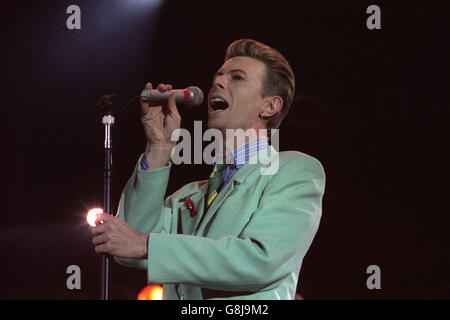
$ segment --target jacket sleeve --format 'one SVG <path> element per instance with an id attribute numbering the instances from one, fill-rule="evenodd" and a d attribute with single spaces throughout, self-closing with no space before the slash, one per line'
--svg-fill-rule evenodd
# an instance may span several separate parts
<path id="1" fill-rule="evenodd" d="M 152 170 L 142 170 L 140 164 L 143 155 L 141 155 L 132 175 L 126 185 L 120 199 L 117 217 L 125 222 L 138 232 L 146 234 L 161 232 L 166 214 L 171 214 L 167 210 L 163 210 L 164 198 L 166 192 L 171 165 L 170 162 L 167 166 Z M 117 263 L 145 269 L 147 266 L 147 259 L 130 259 L 114 257 Z"/>
<path id="2" fill-rule="evenodd" d="M 236 291 L 255 291 L 270 287 L 270 285 L 287 276 L 305 255 L 316 233 L 321 215 L 321 203 L 324 192 L 325 178 L 322 166 L 316 159 L 308 156 L 300 156 L 288 160 L 272 178 L 266 187 L 260 200 L 258 208 L 253 214 L 249 222 L 239 237 L 227 236 L 216 240 L 196 236 L 166 233 L 150 233 L 148 253 L 148 281 L 154 283 L 180 283 L 210 289 Z"/>

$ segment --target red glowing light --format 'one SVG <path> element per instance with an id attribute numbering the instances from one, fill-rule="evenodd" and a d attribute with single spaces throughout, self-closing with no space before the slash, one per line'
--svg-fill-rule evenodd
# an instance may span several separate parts
<path id="1" fill-rule="evenodd" d="M 144 287 L 138 295 L 137 299 L 140 300 L 163 300 L 163 289 L 161 285 L 146 285 L 148 286 Z"/>

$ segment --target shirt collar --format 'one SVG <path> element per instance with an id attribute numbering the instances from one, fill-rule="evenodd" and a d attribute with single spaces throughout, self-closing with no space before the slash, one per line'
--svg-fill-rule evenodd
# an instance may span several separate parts
<path id="1" fill-rule="evenodd" d="M 258 140 L 254 140 L 239 146 L 232 151 L 227 154 L 225 158 L 225 163 L 232 164 L 238 169 L 242 167 L 252 156 L 256 154 L 261 150 L 269 146 L 268 141 L 263 139 Z M 218 158 L 224 158 L 223 155 L 217 155 L 214 164 L 216 164 Z"/>

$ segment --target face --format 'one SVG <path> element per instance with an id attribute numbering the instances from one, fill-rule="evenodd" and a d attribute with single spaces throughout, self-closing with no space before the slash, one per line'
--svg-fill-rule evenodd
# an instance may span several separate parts
<path id="1" fill-rule="evenodd" d="M 265 102 L 262 96 L 262 81 L 265 71 L 265 66 L 263 62 L 250 57 L 239 56 L 227 60 L 214 76 L 212 86 L 208 95 L 208 127 L 221 130 L 230 129 L 241 129 L 246 130 L 250 128 L 257 128 L 261 123 L 259 116 L 260 111 L 263 107 Z"/>

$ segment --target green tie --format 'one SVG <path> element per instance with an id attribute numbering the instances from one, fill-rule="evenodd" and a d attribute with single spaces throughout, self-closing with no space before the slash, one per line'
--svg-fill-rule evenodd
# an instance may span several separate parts
<path id="1" fill-rule="evenodd" d="M 214 169 L 209 178 L 208 183 L 207 195 L 205 205 L 205 211 L 209 208 L 212 203 L 217 196 L 218 195 L 218 191 L 223 181 L 223 171 L 227 165 L 228 164 L 225 163 L 221 164 L 216 164 L 215 168 Z"/>

